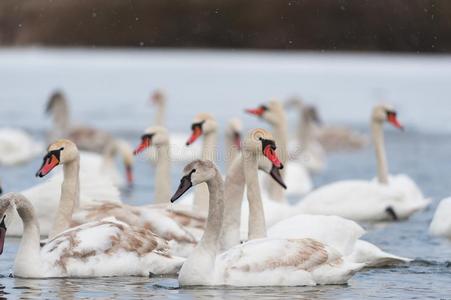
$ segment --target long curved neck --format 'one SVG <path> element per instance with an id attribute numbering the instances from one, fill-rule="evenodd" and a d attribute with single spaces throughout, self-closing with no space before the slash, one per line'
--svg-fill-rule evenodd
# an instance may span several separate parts
<path id="1" fill-rule="evenodd" d="M 378 179 L 379 183 L 384 184 L 388 184 L 388 165 L 386 157 L 385 148 L 383 126 L 381 122 L 373 121 L 371 123 L 373 141 L 375 148 L 377 163 L 377 167 Z"/>
<path id="2" fill-rule="evenodd" d="M 15 264 L 15 272 L 18 271 L 17 268 L 26 268 L 32 266 L 35 268 L 36 264 L 40 264 L 40 234 L 39 223 L 32 205 L 24 196 L 17 194 L 15 196 L 15 200 L 17 211 L 23 223 L 23 233 L 19 248 L 16 255 Z"/>
<path id="3" fill-rule="evenodd" d="M 288 152 L 287 147 L 288 143 L 287 136 L 287 125 L 285 115 L 281 114 L 279 117 L 279 122 L 273 126 L 274 130 L 274 136 L 277 147 L 276 153 L 283 164 L 285 165 L 288 160 Z M 268 184 L 269 186 L 269 193 L 272 200 L 278 202 L 286 202 L 285 196 L 285 192 L 283 188 L 275 182 L 271 180 Z M 285 168 L 280 171 L 282 177 L 285 178 Z"/>
<path id="4" fill-rule="evenodd" d="M 206 249 L 211 253 L 217 253 L 219 248 L 219 241 L 223 222 L 224 210 L 224 185 L 222 177 L 220 173 L 217 171 L 215 177 L 207 182 L 206 181 L 210 197 L 209 202 L 208 217 L 206 227 L 202 238 L 199 244 L 202 248 Z"/>
<path id="5" fill-rule="evenodd" d="M 221 252 L 227 250 L 240 243 L 240 234 L 241 212 L 242 201 L 245 187 L 245 179 L 243 169 L 243 160 L 242 155 L 239 155 L 233 162 L 229 168 L 225 182 L 225 197 L 226 201 L 224 203 L 224 217 L 221 234 Z"/>
<path id="6" fill-rule="evenodd" d="M 161 101 L 157 106 L 157 108 L 155 114 L 155 125 L 160 126 L 165 126 L 166 105 L 165 102 L 166 101 Z"/>
<path id="7" fill-rule="evenodd" d="M 170 198 L 171 191 L 170 168 L 170 150 L 169 145 L 162 145 L 157 147 L 157 161 L 156 165 L 155 188 L 155 203 L 159 204 L 163 204 L 163 203 L 167 204 Z"/>
<path id="8" fill-rule="evenodd" d="M 214 131 L 206 134 L 204 136 L 202 151 L 202 159 L 207 160 L 216 161 L 216 157 L 217 137 L 217 133 Z M 209 203 L 208 196 L 208 190 L 206 184 L 201 184 L 196 187 L 194 197 L 194 208 L 203 212 L 208 210 Z"/>
<path id="9" fill-rule="evenodd" d="M 258 161 L 256 155 L 252 153 L 245 151 L 243 167 L 247 190 L 247 196 L 249 203 L 249 223 L 248 240 L 263 238 L 267 237 L 266 236 L 266 228 L 263 204 L 262 202 L 260 188 L 258 180 Z"/>
<path id="10" fill-rule="evenodd" d="M 79 156 L 74 160 L 64 164 L 63 167 L 64 178 L 61 189 L 61 195 L 59 205 L 52 230 L 50 232 L 49 237 L 50 239 L 62 232 L 70 227 L 73 212 L 79 205 L 80 182 L 79 179 L 79 166 L 80 168 Z"/>

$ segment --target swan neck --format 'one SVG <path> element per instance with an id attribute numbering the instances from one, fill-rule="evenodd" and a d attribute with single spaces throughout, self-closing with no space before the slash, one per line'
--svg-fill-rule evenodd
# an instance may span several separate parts
<path id="1" fill-rule="evenodd" d="M 228 171 L 232 166 L 235 160 L 239 155 L 240 151 L 235 144 L 234 138 L 232 134 L 226 134 L 225 140 L 226 152 L 226 170 Z"/>
<path id="2" fill-rule="evenodd" d="M 377 174 L 379 183 L 384 184 L 388 184 L 388 165 L 386 157 L 385 146 L 384 138 L 383 127 L 382 123 L 373 120 L 371 125 L 372 129 L 372 133 L 373 141 L 375 148 L 376 157 L 377 161 Z"/>
<path id="3" fill-rule="evenodd" d="M 279 117 L 279 122 L 274 125 L 274 136 L 277 147 L 276 153 L 283 164 L 285 165 L 288 160 L 288 155 L 287 144 L 288 146 L 287 137 L 287 124 L 286 119 L 284 113 L 281 113 Z M 272 180 L 266 181 L 268 185 L 269 189 L 269 193 L 271 200 L 282 203 L 286 202 L 284 189 L 282 187 Z M 280 171 L 282 178 L 285 178 L 285 168 Z"/>
<path id="4" fill-rule="evenodd" d="M 221 232 L 221 228 L 223 223 L 224 207 L 224 185 L 223 180 L 221 175 L 217 170 L 215 177 L 206 182 L 208 188 L 210 200 L 209 201 L 208 217 L 206 227 L 202 238 L 199 244 L 203 249 L 205 249 L 212 254 L 216 255 L 218 251 L 219 247 L 219 241 Z"/>
<path id="5" fill-rule="evenodd" d="M 247 151 L 245 151 L 243 169 L 244 167 L 244 173 L 247 190 L 247 196 L 249 203 L 249 220 L 248 239 L 250 240 L 255 239 L 266 238 L 266 228 L 264 210 L 262 201 L 260 188 L 258 180 L 258 162 L 257 158 L 255 154 Z"/>
<path id="6" fill-rule="evenodd" d="M 50 239 L 62 232 L 70 227 L 72 216 L 74 210 L 79 207 L 79 203 L 80 183 L 79 176 L 80 160 L 78 155 L 74 161 L 68 162 L 63 165 L 63 170 L 64 178 L 61 189 L 61 196 L 53 227 L 49 235 Z"/>
<path id="7" fill-rule="evenodd" d="M 38 220 L 34 209 L 30 202 L 22 195 L 17 195 L 15 200 L 17 212 L 22 220 L 23 224 L 23 234 L 16 257 L 15 261 L 16 261 L 15 265 L 27 266 L 28 264 L 32 264 L 32 266 L 36 266 L 37 263 L 40 263 L 40 232 Z"/>
<path id="8" fill-rule="evenodd" d="M 216 161 L 217 132 L 213 131 L 205 134 L 204 137 L 202 149 L 202 159 L 207 160 Z M 208 194 L 208 190 L 206 184 L 200 184 L 196 187 L 195 191 L 193 204 L 195 209 L 204 212 L 208 210 L 209 203 Z"/>
<path id="9" fill-rule="evenodd" d="M 157 147 L 157 161 L 156 165 L 155 188 L 155 203 L 160 204 L 167 204 L 169 200 L 171 195 L 170 166 L 170 149 L 169 145 L 162 145 Z"/>
<path id="10" fill-rule="evenodd" d="M 243 160 L 242 155 L 239 155 L 232 163 L 228 171 L 225 181 L 225 190 L 224 192 L 226 201 L 224 203 L 224 218 L 221 233 L 221 252 L 229 249 L 236 245 L 240 244 L 241 208 L 245 185 L 245 179 L 243 171 Z"/>
<path id="11" fill-rule="evenodd" d="M 166 105 L 164 102 L 165 101 L 161 101 L 157 106 L 155 118 L 155 125 L 160 126 L 165 126 Z"/>

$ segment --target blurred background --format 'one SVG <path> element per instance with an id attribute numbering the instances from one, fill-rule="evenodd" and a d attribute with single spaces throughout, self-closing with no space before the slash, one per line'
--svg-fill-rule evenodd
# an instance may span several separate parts
<path id="1" fill-rule="evenodd" d="M 317 50 L 322 51 L 379 51 L 443 53 L 451 51 L 451 2 L 446 0 L 403 0 L 395 1 L 385 0 L 373 1 L 350 0 L 328 1 L 302 0 L 227 0 L 77 0 L 1 0 L 0 5 L 0 44 L 7 46 L 29 46 L 34 45 L 76 47 L 152 47 L 251 49 Z"/>

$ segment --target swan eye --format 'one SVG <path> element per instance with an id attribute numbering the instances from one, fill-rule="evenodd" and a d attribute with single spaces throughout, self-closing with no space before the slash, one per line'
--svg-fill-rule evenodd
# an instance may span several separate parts
<path id="1" fill-rule="evenodd" d="M 58 150 L 60 151 L 64 150 L 64 147 L 62 147 Z"/>
<path id="2" fill-rule="evenodd" d="M 265 111 L 269 110 L 267 109 L 269 108 L 265 105 L 261 105 L 260 108 Z"/>
<path id="3" fill-rule="evenodd" d="M 196 169 L 193 169 L 191 172 L 191 174 L 196 172 Z"/>

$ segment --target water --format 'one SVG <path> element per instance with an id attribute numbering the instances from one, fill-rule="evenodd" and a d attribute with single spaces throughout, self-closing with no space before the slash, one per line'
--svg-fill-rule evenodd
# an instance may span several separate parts
<path id="1" fill-rule="evenodd" d="M 227 299 L 231 298 L 346 299 L 380 298 L 403 299 L 451 299 L 451 241 L 429 237 L 427 229 L 438 201 L 451 194 L 449 177 L 451 145 L 450 133 L 451 105 L 448 98 L 451 93 L 451 57 L 408 57 L 386 56 L 204 52 L 173 52 L 58 50 L 12 50 L 0 50 L 0 125 L 26 128 L 38 139 L 42 139 L 50 124 L 43 112 L 45 101 L 53 89 L 63 87 L 71 101 L 74 119 L 106 129 L 136 144 L 143 129 L 152 122 L 153 111 L 148 104 L 149 91 L 162 86 L 168 91 L 170 99 L 168 126 L 172 131 L 188 134 L 192 117 L 199 111 L 211 111 L 223 126 L 229 117 L 238 115 L 244 120 L 247 128 L 266 125 L 242 113 L 243 108 L 255 106 L 273 96 L 282 97 L 298 94 L 318 104 L 325 121 L 345 123 L 365 132 L 370 107 L 382 98 L 396 105 L 408 129 L 404 134 L 387 128 L 387 149 L 391 173 L 408 173 L 419 185 L 425 194 L 434 200 L 432 207 L 405 222 L 368 226 L 366 239 L 390 252 L 416 259 L 408 267 L 367 270 L 356 275 L 346 286 L 271 288 L 205 288 L 179 289 L 176 278 L 108 278 L 31 280 L 9 277 L 19 240 L 10 238 L 6 241 L 4 254 L 0 258 L 0 298 L 93 298 L 108 299 L 114 297 L 126 299 L 154 298 L 185 299 L 210 298 Z M 376 174 L 373 150 L 369 148 L 352 154 L 336 154 L 329 157 L 329 169 L 315 179 L 317 185 L 348 178 L 371 178 Z M 39 182 L 33 175 L 40 165 L 41 157 L 17 167 L 0 167 L 0 177 L 5 191 L 19 191 Z M 147 162 L 139 159 L 136 164 L 136 187 L 131 191 L 123 191 L 123 201 L 136 205 L 151 202 L 153 187 L 153 171 Z M 179 178 L 182 165 L 177 163 L 173 168 L 174 188 Z"/>

